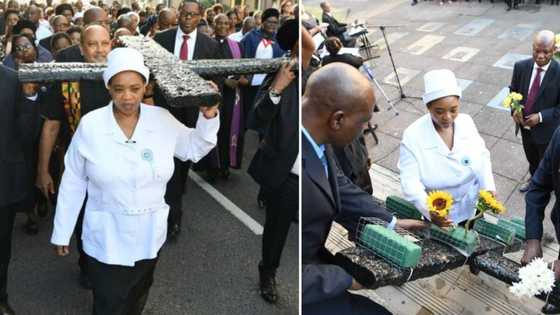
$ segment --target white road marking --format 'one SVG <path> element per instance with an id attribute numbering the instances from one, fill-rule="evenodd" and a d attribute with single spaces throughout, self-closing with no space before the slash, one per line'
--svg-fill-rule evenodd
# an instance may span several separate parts
<path id="1" fill-rule="evenodd" d="M 446 23 L 436 22 L 429 22 L 417 28 L 418 31 L 427 32 L 433 32 L 441 28 Z"/>
<path id="2" fill-rule="evenodd" d="M 412 54 L 415 55 L 420 55 L 429 50 L 429 49 L 443 41 L 445 38 L 445 36 L 433 35 L 426 35 L 421 38 L 412 44 L 407 47 L 407 51 Z"/>
<path id="3" fill-rule="evenodd" d="M 189 172 L 189 177 L 200 187 L 209 194 L 209 195 L 246 226 L 256 235 L 263 235 L 263 226 L 251 217 L 231 201 L 203 179 L 197 174 L 193 171 Z"/>
<path id="4" fill-rule="evenodd" d="M 466 47 L 457 47 L 453 49 L 448 53 L 442 57 L 444 59 L 462 62 L 465 62 L 469 60 L 477 54 L 480 50 L 476 48 Z"/>
<path id="5" fill-rule="evenodd" d="M 496 67 L 504 69 L 513 70 L 514 65 L 517 61 L 526 59 L 531 58 L 531 55 L 520 54 L 516 53 L 507 53 L 496 62 L 493 66 Z"/>
<path id="6" fill-rule="evenodd" d="M 400 82 L 403 86 L 411 80 L 418 74 L 421 72 L 418 70 L 411 69 L 400 67 L 396 69 L 399 76 Z M 397 86 L 398 84 L 396 80 L 396 77 L 394 72 L 392 72 L 384 78 L 384 82 L 392 85 Z"/>
<path id="7" fill-rule="evenodd" d="M 485 28 L 494 23 L 494 21 L 495 20 L 491 19 L 480 18 L 478 19 L 473 20 L 456 31 L 453 33 L 457 35 L 471 36 L 475 36 Z"/>

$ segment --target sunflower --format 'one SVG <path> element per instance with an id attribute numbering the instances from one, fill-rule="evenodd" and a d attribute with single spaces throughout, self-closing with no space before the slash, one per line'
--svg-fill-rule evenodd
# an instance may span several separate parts
<path id="1" fill-rule="evenodd" d="M 428 209 L 430 213 L 434 213 L 441 217 L 447 217 L 451 208 L 453 203 L 453 199 L 451 194 L 445 191 L 433 191 L 428 194 L 427 203 Z"/>
<path id="2" fill-rule="evenodd" d="M 487 211 L 492 211 L 493 213 L 500 214 L 506 211 L 506 210 L 502 203 L 497 200 L 491 192 L 485 190 L 481 190 L 479 193 L 479 200 L 477 208 L 482 212 Z"/>

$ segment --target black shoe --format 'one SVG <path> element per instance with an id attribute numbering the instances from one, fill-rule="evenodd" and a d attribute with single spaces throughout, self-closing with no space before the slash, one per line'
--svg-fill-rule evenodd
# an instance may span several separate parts
<path id="1" fill-rule="evenodd" d="M 546 303 L 542 308 L 541 311 L 544 314 L 560 314 L 560 308 L 554 305 Z"/>
<path id="2" fill-rule="evenodd" d="M 90 279 L 88 275 L 84 272 L 80 272 L 79 279 L 79 283 L 82 288 L 87 290 L 91 290 L 92 288 L 92 284 Z"/>
<path id="3" fill-rule="evenodd" d="M 519 188 L 519 192 L 524 193 L 525 193 L 529 190 L 530 186 L 530 181 L 526 183 Z"/>
<path id="4" fill-rule="evenodd" d="M 260 262 L 259 267 L 259 284 L 260 294 L 263 299 L 268 302 L 272 304 L 276 303 L 278 299 L 278 294 L 276 286 L 275 270 L 265 270 Z"/>
<path id="5" fill-rule="evenodd" d="M 168 241 L 175 242 L 181 232 L 181 226 L 178 224 L 171 224 L 168 228 L 167 239 Z"/>
<path id="6" fill-rule="evenodd" d="M 15 315 L 15 311 L 11 308 L 7 301 L 5 302 L 0 302 L 0 315 Z"/>

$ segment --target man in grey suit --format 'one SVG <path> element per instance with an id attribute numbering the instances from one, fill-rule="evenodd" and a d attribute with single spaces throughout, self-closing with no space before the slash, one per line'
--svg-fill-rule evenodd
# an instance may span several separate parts
<path id="1" fill-rule="evenodd" d="M 352 183 L 337 167 L 331 145 L 343 146 L 348 144 L 357 137 L 371 118 L 375 101 L 373 90 L 368 80 L 353 67 L 342 63 L 332 63 L 318 70 L 310 76 L 302 102 L 302 190 L 302 310 L 304 315 L 317 314 L 391 314 L 385 308 L 362 296 L 353 294 L 346 290 L 362 290 L 362 285 L 342 268 L 330 262 L 331 256 L 324 247 L 333 220 L 339 222 L 353 233 L 360 217 L 377 217 L 387 222 L 390 229 L 396 225 L 407 229 L 420 229 L 428 226 L 423 222 L 415 220 L 398 220 L 391 214 L 376 204 L 371 196 Z"/>

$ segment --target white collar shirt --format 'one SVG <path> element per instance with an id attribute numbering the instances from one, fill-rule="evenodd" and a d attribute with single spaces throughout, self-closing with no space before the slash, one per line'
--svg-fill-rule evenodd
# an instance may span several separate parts
<path id="1" fill-rule="evenodd" d="M 537 69 L 540 67 L 535 63 L 534 63 L 532 71 L 530 83 L 529 88 L 529 92 L 531 87 L 533 83 L 537 73 Z M 539 85 L 542 86 L 542 82 L 547 71 L 550 65 L 550 61 L 549 63 L 542 67 L 540 68 L 544 69 L 541 71 L 541 75 Z"/>
<path id="2" fill-rule="evenodd" d="M 197 36 L 197 31 L 195 28 L 195 30 L 188 34 L 189 38 L 187 41 L 188 49 L 188 59 L 186 60 L 193 60 L 193 56 L 195 48 Z M 178 26 L 175 40 L 174 55 L 179 58 L 180 56 L 181 47 L 183 43 L 184 39 L 183 38 L 184 32 L 182 32 L 181 27 Z"/>
<path id="3" fill-rule="evenodd" d="M 133 266 L 139 260 L 155 258 L 166 238 L 169 207 L 164 200 L 166 185 L 173 173 L 174 167 L 173 156 L 183 160 L 199 161 L 216 145 L 219 126 L 219 116 L 208 120 L 200 114 L 195 129 L 188 128 L 175 119 L 167 110 L 159 107 L 141 104 L 140 116 L 132 137 L 128 140 L 115 120 L 112 103 L 83 116 L 65 156 L 65 168 L 59 191 L 51 243 L 58 245 L 68 245 L 87 192 L 87 201 L 84 215 L 82 239 L 85 253 L 101 262 L 114 265 Z"/>
<path id="4" fill-rule="evenodd" d="M 481 189 L 492 191 L 496 190 L 492 172 L 490 154 L 471 117 L 465 114 L 459 114 L 454 122 L 455 126 L 453 148 L 449 149 L 437 132 L 433 124 L 430 114 L 426 114 L 417 120 L 405 130 L 401 144 L 398 166 L 400 173 L 402 193 L 407 200 L 413 202 L 426 218 L 430 219 L 426 203 L 428 192 L 436 190 L 444 190 L 452 194 L 454 200 L 453 207 L 448 218 L 456 224 L 473 217 L 476 200 Z"/>

